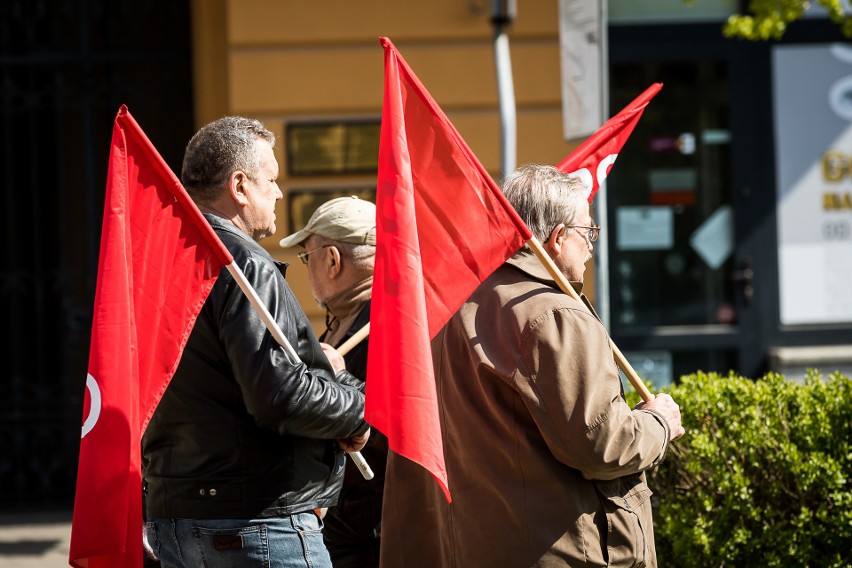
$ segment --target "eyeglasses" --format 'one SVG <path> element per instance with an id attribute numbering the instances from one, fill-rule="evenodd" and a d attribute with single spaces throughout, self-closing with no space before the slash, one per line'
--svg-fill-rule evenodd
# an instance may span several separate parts
<path id="1" fill-rule="evenodd" d="M 297 257 L 303 264 L 308 265 L 308 259 L 309 255 L 313 253 L 329 247 L 334 246 L 335 245 L 324 245 L 320 247 L 309 251 L 304 251 L 297 253 Z"/>
<path id="2" fill-rule="evenodd" d="M 564 227 L 567 229 L 569 228 L 578 229 L 585 229 L 587 230 L 585 234 L 578 232 L 580 234 L 588 238 L 589 242 L 595 242 L 598 238 L 601 227 L 593 225 L 594 226 L 582 226 L 572 225 Z"/>

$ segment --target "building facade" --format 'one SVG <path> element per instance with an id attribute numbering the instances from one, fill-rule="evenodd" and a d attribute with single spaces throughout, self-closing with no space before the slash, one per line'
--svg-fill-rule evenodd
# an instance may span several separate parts
<path id="1" fill-rule="evenodd" d="M 324 316 L 311 299 L 304 268 L 276 244 L 281 237 L 299 228 L 323 200 L 349 193 L 374 198 L 384 59 L 378 37 L 389 36 L 492 176 L 501 176 L 499 107 L 490 1 L 440 0 L 425 2 L 245 0 L 9 2 L 0 6 L 0 70 L 4 84 L 2 125 L 8 261 L 0 276 L 8 322 L 3 331 L 6 369 L 0 376 L 0 439 L 11 441 L 0 455 L 0 479 L 8 489 L 0 507 L 68 506 L 72 503 L 110 131 L 116 110 L 124 102 L 174 171 L 179 170 L 183 147 L 196 128 L 223 115 L 241 114 L 258 118 L 276 133 L 283 194 L 278 210 L 278 233 L 262 242 L 277 258 L 292 262 L 287 278 L 319 330 Z M 721 0 L 608 0 L 608 115 L 614 114 L 654 81 L 665 85 L 649 105 L 607 181 L 604 224 L 607 236 L 606 286 L 591 278 L 586 289 L 604 292 L 612 338 L 640 373 L 662 385 L 697 369 L 757 376 L 773 368 L 798 375 L 806 366 L 846 370 L 852 357 L 852 202 L 850 53 L 837 28 L 818 13 L 792 26 L 782 42 L 748 42 L 723 38 L 722 24 L 734 7 Z M 569 0 L 523 0 L 509 32 L 517 115 L 517 163 L 559 163 L 578 143 L 563 138 L 560 22 Z"/>

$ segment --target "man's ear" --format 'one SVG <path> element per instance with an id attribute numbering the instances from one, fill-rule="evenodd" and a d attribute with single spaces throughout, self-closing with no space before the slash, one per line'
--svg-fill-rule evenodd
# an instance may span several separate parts
<path id="1" fill-rule="evenodd" d="M 342 270 L 342 261 L 339 249 L 335 246 L 329 246 L 329 253 L 327 262 L 327 266 L 329 278 L 333 279 L 339 276 Z"/>
<path id="2" fill-rule="evenodd" d="M 561 223 L 554 228 L 545 244 L 549 252 L 554 256 L 556 256 L 560 253 L 563 246 L 568 235 L 565 224 Z"/>
<path id="3" fill-rule="evenodd" d="M 229 192 L 232 198 L 239 206 L 244 207 L 248 205 L 249 201 L 247 183 L 249 180 L 248 176 L 241 170 L 237 170 L 230 175 L 229 182 Z"/>

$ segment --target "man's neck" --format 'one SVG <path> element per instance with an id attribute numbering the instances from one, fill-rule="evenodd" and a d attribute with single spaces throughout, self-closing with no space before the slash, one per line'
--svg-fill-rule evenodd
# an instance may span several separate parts
<path id="1" fill-rule="evenodd" d="M 231 222 L 240 230 L 250 236 L 238 212 L 233 211 L 229 208 L 213 203 L 215 204 L 204 205 L 198 204 L 200 212 L 216 216 Z"/>

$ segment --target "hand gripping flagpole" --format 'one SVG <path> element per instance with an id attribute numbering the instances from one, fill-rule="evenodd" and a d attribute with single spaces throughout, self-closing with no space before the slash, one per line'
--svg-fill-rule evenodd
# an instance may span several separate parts
<path id="1" fill-rule="evenodd" d="M 527 243 L 538 258 L 554 279 L 562 291 L 578 301 L 582 302 L 581 298 L 562 272 L 558 269 L 537 238 L 533 236 Z M 623 371 L 632 385 L 644 401 L 648 402 L 656 397 L 651 393 L 617 346 L 610 340 L 611 348 L 618 367 Z"/>
<path id="2" fill-rule="evenodd" d="M 226 267 L 249 300 L 276 341 L 283 347 L 294 363 L 302 362 L 299 357 L 265 306 L 260 300 L 257 293 L 248 281 L 239 266 L 231 261 Z M 372 479 L 375 475 L 359 451 L 347 452 L 366 480 Z"/>

